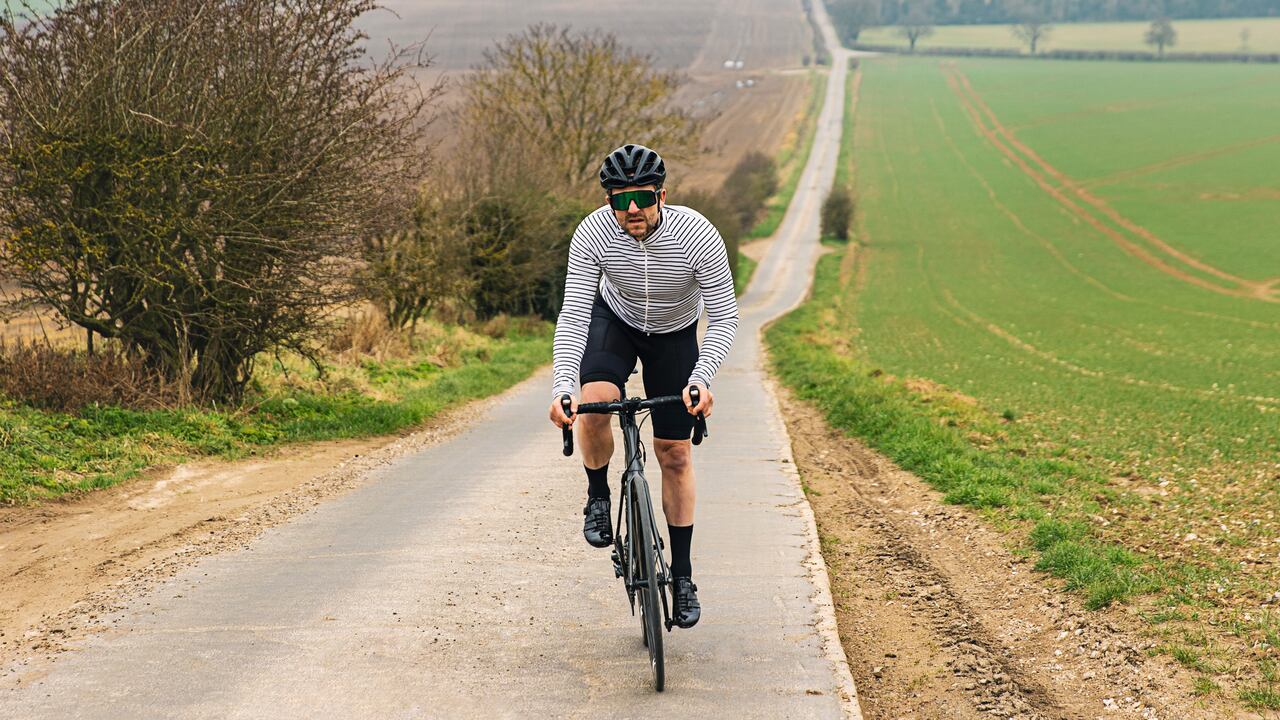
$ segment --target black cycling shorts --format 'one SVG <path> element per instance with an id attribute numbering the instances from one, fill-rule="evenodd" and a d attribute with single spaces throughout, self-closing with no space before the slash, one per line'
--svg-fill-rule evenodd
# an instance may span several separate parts
<path id="1" fill-rule="evenodd" d="M 626 381 L 636 367 L 637 357 L 643 365 L 642 376 L 646 397 L 682 395 L 699 356 L 696 321 L 685 329 L 668 333 L 645 333 L 630 326 L 621 320 L 598 295 L 593 306 L 588 336 L 580 368 L 580 384 L 607 380 L 617 386 L 622 397 L 626 397 Z M 683 406 L 665 406 L 651 410 L 654 437 L 669 440 L 688 440 L 691 436 L 694 419 Z"/>

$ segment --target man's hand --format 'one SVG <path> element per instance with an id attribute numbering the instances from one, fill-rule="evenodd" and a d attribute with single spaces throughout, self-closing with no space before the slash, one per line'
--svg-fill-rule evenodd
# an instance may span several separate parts
<path id="1" fill-rule="evenodd" d="M 683 394 L 683 398 L 689 413 L 696 416 L 700 413 L 707 419 L 711 416 L 714 399 L 710 390 L 698 384 L 694 383 L 684 389 Z M 698 387 L 699 393 L 699 403 L 695 406 L 691 406 L 692 402 L 690 392 L 690 387 Z"/>
<path id="2" fill-rule="evenodd" d="M 552 401 L 550 409 L 550 421 L 559 428 L 571 427 L 576 419 L 577 415 L 578 399 L 574 396 L 570 395 L 572 416 L 565 414 L 562 404 L 562 397 L 557 397 Z M 686 405 L 687 403 L 687 394 L 686 396 Z"/>

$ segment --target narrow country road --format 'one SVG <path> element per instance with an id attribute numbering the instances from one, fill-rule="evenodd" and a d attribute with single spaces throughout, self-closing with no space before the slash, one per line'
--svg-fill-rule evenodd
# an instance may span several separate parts
<path id="1" fill-rule="evenodd" d="M 790 209 L 749 292 L 743 296 L 739 338 L 715 385 L 718 402 L 709 440 L 695 452 L 700 480 L 693 562 L 705 613 L 698 628 L 667 634 L 667 692 L 653 693 L 638 620 L 632 618 L 606 551 L 589 548 L 581 539 L 581 508 L 585 486 L 579 459 L 561 457 L 559 433 L 545 421 L 550 382 L 545 372 L 522 384 L 456 439 L 395 462 L 358 489 L 265 534 L 242 551 L 206 558 L 126 606 L 109 630 L 56 660 L 45 675 L 0 691 L 0 718 L 207 718 L 610 717 L 861 718 L 838 638 L 810 510 L 799 488 L 780 411 L 762 367 L 758 329 L 803 299 L 817 255 L 818 209 L 833 176 L 840 134 L 848 54 L 837 49 L 812 155 Z M 823 16 L 829 47 L 839 47 Z"/>

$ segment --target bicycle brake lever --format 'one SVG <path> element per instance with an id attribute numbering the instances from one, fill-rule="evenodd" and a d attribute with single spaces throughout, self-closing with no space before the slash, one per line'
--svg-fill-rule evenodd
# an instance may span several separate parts
<path id="1" fill-rule="evenodd" d="M 700 445 L 702 441 L 705 437 L 709 437 L 704 416 L 702 413 L 697 413 L 694 428 L 692 440 L 693 445 Z M 691 385 L 689 389 L 690 398 L 694 407 L 700 402 L 700 395 L 699 388 L 695 385 Z"/>
<path id="2" fill-rule="evenodd" d="M 563 442 L 563 454 L 567 457 L 573 455 L 574 447 L 573 432 L 571 426 L 562 426 Z M 566 394 L 561 398 L 562 407 L 566 416 L 572 417 L 572 401 L 570 396 Z"/>

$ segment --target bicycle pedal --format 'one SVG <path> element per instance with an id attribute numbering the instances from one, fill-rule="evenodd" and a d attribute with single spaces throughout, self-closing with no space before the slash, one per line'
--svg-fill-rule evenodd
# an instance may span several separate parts
<path id="1" fill-rule="evenodd" d="M 623 576 L 623 571 L 619 554 L 616 549 L 611 551 L 611 558 L 615 572 L 615 577 L 619 578 Z"/>

